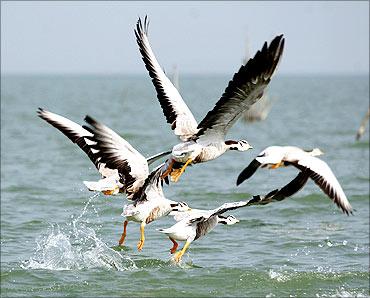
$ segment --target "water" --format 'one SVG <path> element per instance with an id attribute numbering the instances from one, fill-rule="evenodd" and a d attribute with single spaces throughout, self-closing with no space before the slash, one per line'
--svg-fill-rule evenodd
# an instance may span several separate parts
<path id="1" fill-rule="evenodd" d="M 231 212 L 242 221 L 234 226 L 219 226 L 206 237 L 194 242 L 180 265 L 171 263 L 169 251 L 172 243 L 156 230 L 172 225 L 170 217 L 147 226 L 144 250 L 138 253 L 136 246 L 139 236 L 139 224 L 128 224 L 127 246 L 120 248 L 116 245 L 122 231 L 122 197 L 108 197 L 91 193 L 84 188 L 82 181 L 98 179 L 97 172 L 83 152 L 58 131 L 36 116 L 36 109 L 40 106 L 83 124 L 84 114 L 89 114 L 117 131 L 146 156 L 171 147 L 177 141 L 164 119 L 148 77 L 112 76 L 40 76 L 19 77 L 4 76 L 1 82 L 1 296 L 184 296 L 341 297 L 369 295 L 369 130 L 359 142 L 355 142 L 355 133 L 368 106 L 369 86 L 367 77 L 290 77 L 276 76 L 268 91 L 275 101 L 267 121 L 248 125 L 236 123 L 227 138 L 246 138 L 256 149 L 246 152 L 229 152 L 216 160 L 189 168 L 178 183 L 165 188 L 167 198 L 185 201 L 195 208 L 214 208 L 225 202 L 244 199 L 253 194 L 263 194 L 286 183 L 296 175 L 295 169 L 261 170 L 239 187 L 235 186 L 236 176 L 261 150 L 270 145 L 296 145 L 305 148 L 320 147 L 325 153 L 323 159 L 328 162 L 344 189 L 356 213 L 348 218 L 310 181 L 298 195 L 279 203 L 241 209 Z M 198 120 L 212 107 L 226 86 L 229 76 L 198 77 L 182 76 L 181 92 Z"/>

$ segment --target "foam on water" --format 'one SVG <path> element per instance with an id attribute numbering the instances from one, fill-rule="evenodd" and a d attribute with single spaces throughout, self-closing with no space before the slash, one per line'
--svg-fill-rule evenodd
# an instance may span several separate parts
<path id="1" fill-rule="evenodd" d="M 29 260 L 22 262 L 21 267 L 25 269 L 71 270 L 90 268 L 102 268 L 120 270 L 129 270 L 137 267 L 135 264 L 128 256 L 124 256 L 109 247 L 98 237 L 94 228 L 87 225 L 88 217 L 83 223 L 92 201 L 98 195 L 93 195 L 85 205 L 80 215 L 62 227 L 53 223 L 46 233 L 36 239 L 37 247 L 32 257 Z M 95 208 L 92 206 L 97 217 L 99 216 Z"/>

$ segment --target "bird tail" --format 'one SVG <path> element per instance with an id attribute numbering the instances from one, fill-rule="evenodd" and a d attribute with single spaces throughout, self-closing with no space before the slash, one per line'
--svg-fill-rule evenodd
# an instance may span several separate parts
<path id="1" fill-rule="evenodd" d="M 165 234 L 171 233 L 169 231 L 169 229 L 156 229 L 156 231 L 158 231 Z"/>

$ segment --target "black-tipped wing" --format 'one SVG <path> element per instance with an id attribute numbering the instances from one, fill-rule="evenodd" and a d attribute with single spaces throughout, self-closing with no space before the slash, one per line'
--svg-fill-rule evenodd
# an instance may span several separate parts
<path id="1" fill-rule="evenodd" d="M 135 202 L 134 203 L 135 206 L 142 202 L 150 200 L 148 199 L 154 200 L 158 199 L 162 200 L 164 198 L 163 189 L 162 190 L 164 180 L 161 177 L 164 171 L 164 167 L 165 163 L 163 163 L 156 167 L 148 176 L 145 180 L 143 184 L 134 194 L 132 198 Z"/>
<path id="2" fill-rule="evenodd" d="M 253 197 L 252 199 L 248 201 L 247 206 L 256 205 L 264 205 L 268 204 L 272 202 L 284 200 L 284 199 L 292 196 L 300 190 L 301 190 L 303 186 L 307 183 L 307 181 L 310 177 L 310 172 L 307 170 L 303 170 L 305 171 L 299 173 L 296 177 L 285 186 L 279 190 L 277 189 L 272 191 L 264 196 L 258 195 Z"/>
<path id="3" fill-rule="evenodd" d="M 342 188 L 331 169 L 325 162 L 318 158 L 307 155 L 305 157 L 298 160 L 296 163 L 291 163 L 293 165 L 302 171 L 306 169 L 310 171 L 310 177 L 321 189 L 344 213 L 348 214 L 354 212 Z"/>
<path id="4" fill-rule="evenodd" d="M 239 174 L 236 184 L 237 186 L 239 185 L 244 181 L 250 178 L 257 170 L 262 164 L 255 159 Z"/>
<path id="5" fill-rule="evenodd" d="M 262 49 L 244 65 L 241 66 L 238 72 L 234 74 L 233 78 L 229 83 L 222 96 L 213 109 L 207 113 L 205 117 L 198 125 L 199 130 L 194 138 L 199 138 L 223 140 L 228 130 L 238 119 L 238 118 L 263 96 L 265 88 L 268 85 L 282 55 L 284 46 L 284 41 L 283 34 L 274 38 L 270 44 L 265 43 Z"/>
<path id="6" fill-rule="evenodd" d="M 162 70 L 152 50 L 147 36 L 148 28 L 148 21 L 146 16 L 143 24 L 140 18 L 137 23 L 135 33 L 137 41 L 143 60 L 151 78 L 157 93 L 157 97 L 159 101 L 167 121 L 171 126 L 175 134 L 180 137 L 180 139 L 185 140 L 197 132 L 197 123 L 193 115 L 185 103 L 178 91 Z"/>
<path id="7" fill-rule="evenodd" d="M 82 126 L 91 132 L 92 136 L 85 137 L 86 139 L 96 143 L 96 144 L 92 146 L 94 153 L 101 158 L 100 161 L 105 163 L 108 167 L 113 168 L 118 170 L 120 177 L 120 181 L 124 186 L 129 198 L 131 198 L 131 194 L 136 193 L 144 183 L 149 174 L 148 164 L 144 156 L 143 156 L 137 151 L 125 140 L 112 130 L 103 124 L 98 122 L 89 116 L 85 116 L 85 121 L 91 126 Z"/>
<path id="8" fill-rule="evenodd" d="M 85 152 L 96 167 L 103 176 L 109 176 L 106 172 L 113 171 L 104 167 L 100 160 L 99 156 L 95 155 L 91 149 L 91 147 L 96 143 L 90 142 L 85 140 L 85 137 L 91 137 L 92 133 L 85 129 L 80 125 L 64 117 L 54 113 L 45 110 L 41 108 L 37 112 L 39 117 L 41 118 L 56 128 L 69 138 L 72 142 L 76 144 Z"/>

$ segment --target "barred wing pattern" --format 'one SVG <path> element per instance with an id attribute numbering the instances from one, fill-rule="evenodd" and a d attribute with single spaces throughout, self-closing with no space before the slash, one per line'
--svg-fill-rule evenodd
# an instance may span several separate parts
<path id="1" fill-rule="evenodd" d="M 132 196 L 144 183 L 149 174 L 148 164 L 146 159 L 125 140 L 112 130 L 103 124 L 95 120 L 91 116 L 86 116 L 85 121 L 91 126 L 82 126 L 93 134 L 85 138 L 86 139 L 96 143 L 92 147 L 96 155 L 100 157 L 100 161 L 105 163 L 107 166 L 118 170 L 120 177 L 120 181 L 124 186 L 124 188 L 127 193 L 129 199 L 132 199 Z"/>
<path id="2" fill-rule="evenodd" d="M 101 161 L 99 156 L 95 155 L 91 147 L 96 143 L 88 141 L 84 137 L 90 137 L 94 135 L 80 125 L 64 117 L 40 108 L 37 112 L 38 116 L 56 128 L 69 138 L 72 142 L 76 144 L 87 154 L 89 158 L 93 163 L 102 175 L 103 177 L 107 177 L 117 173 L 117 171 L 112 169 L 107 168 Z"/>

